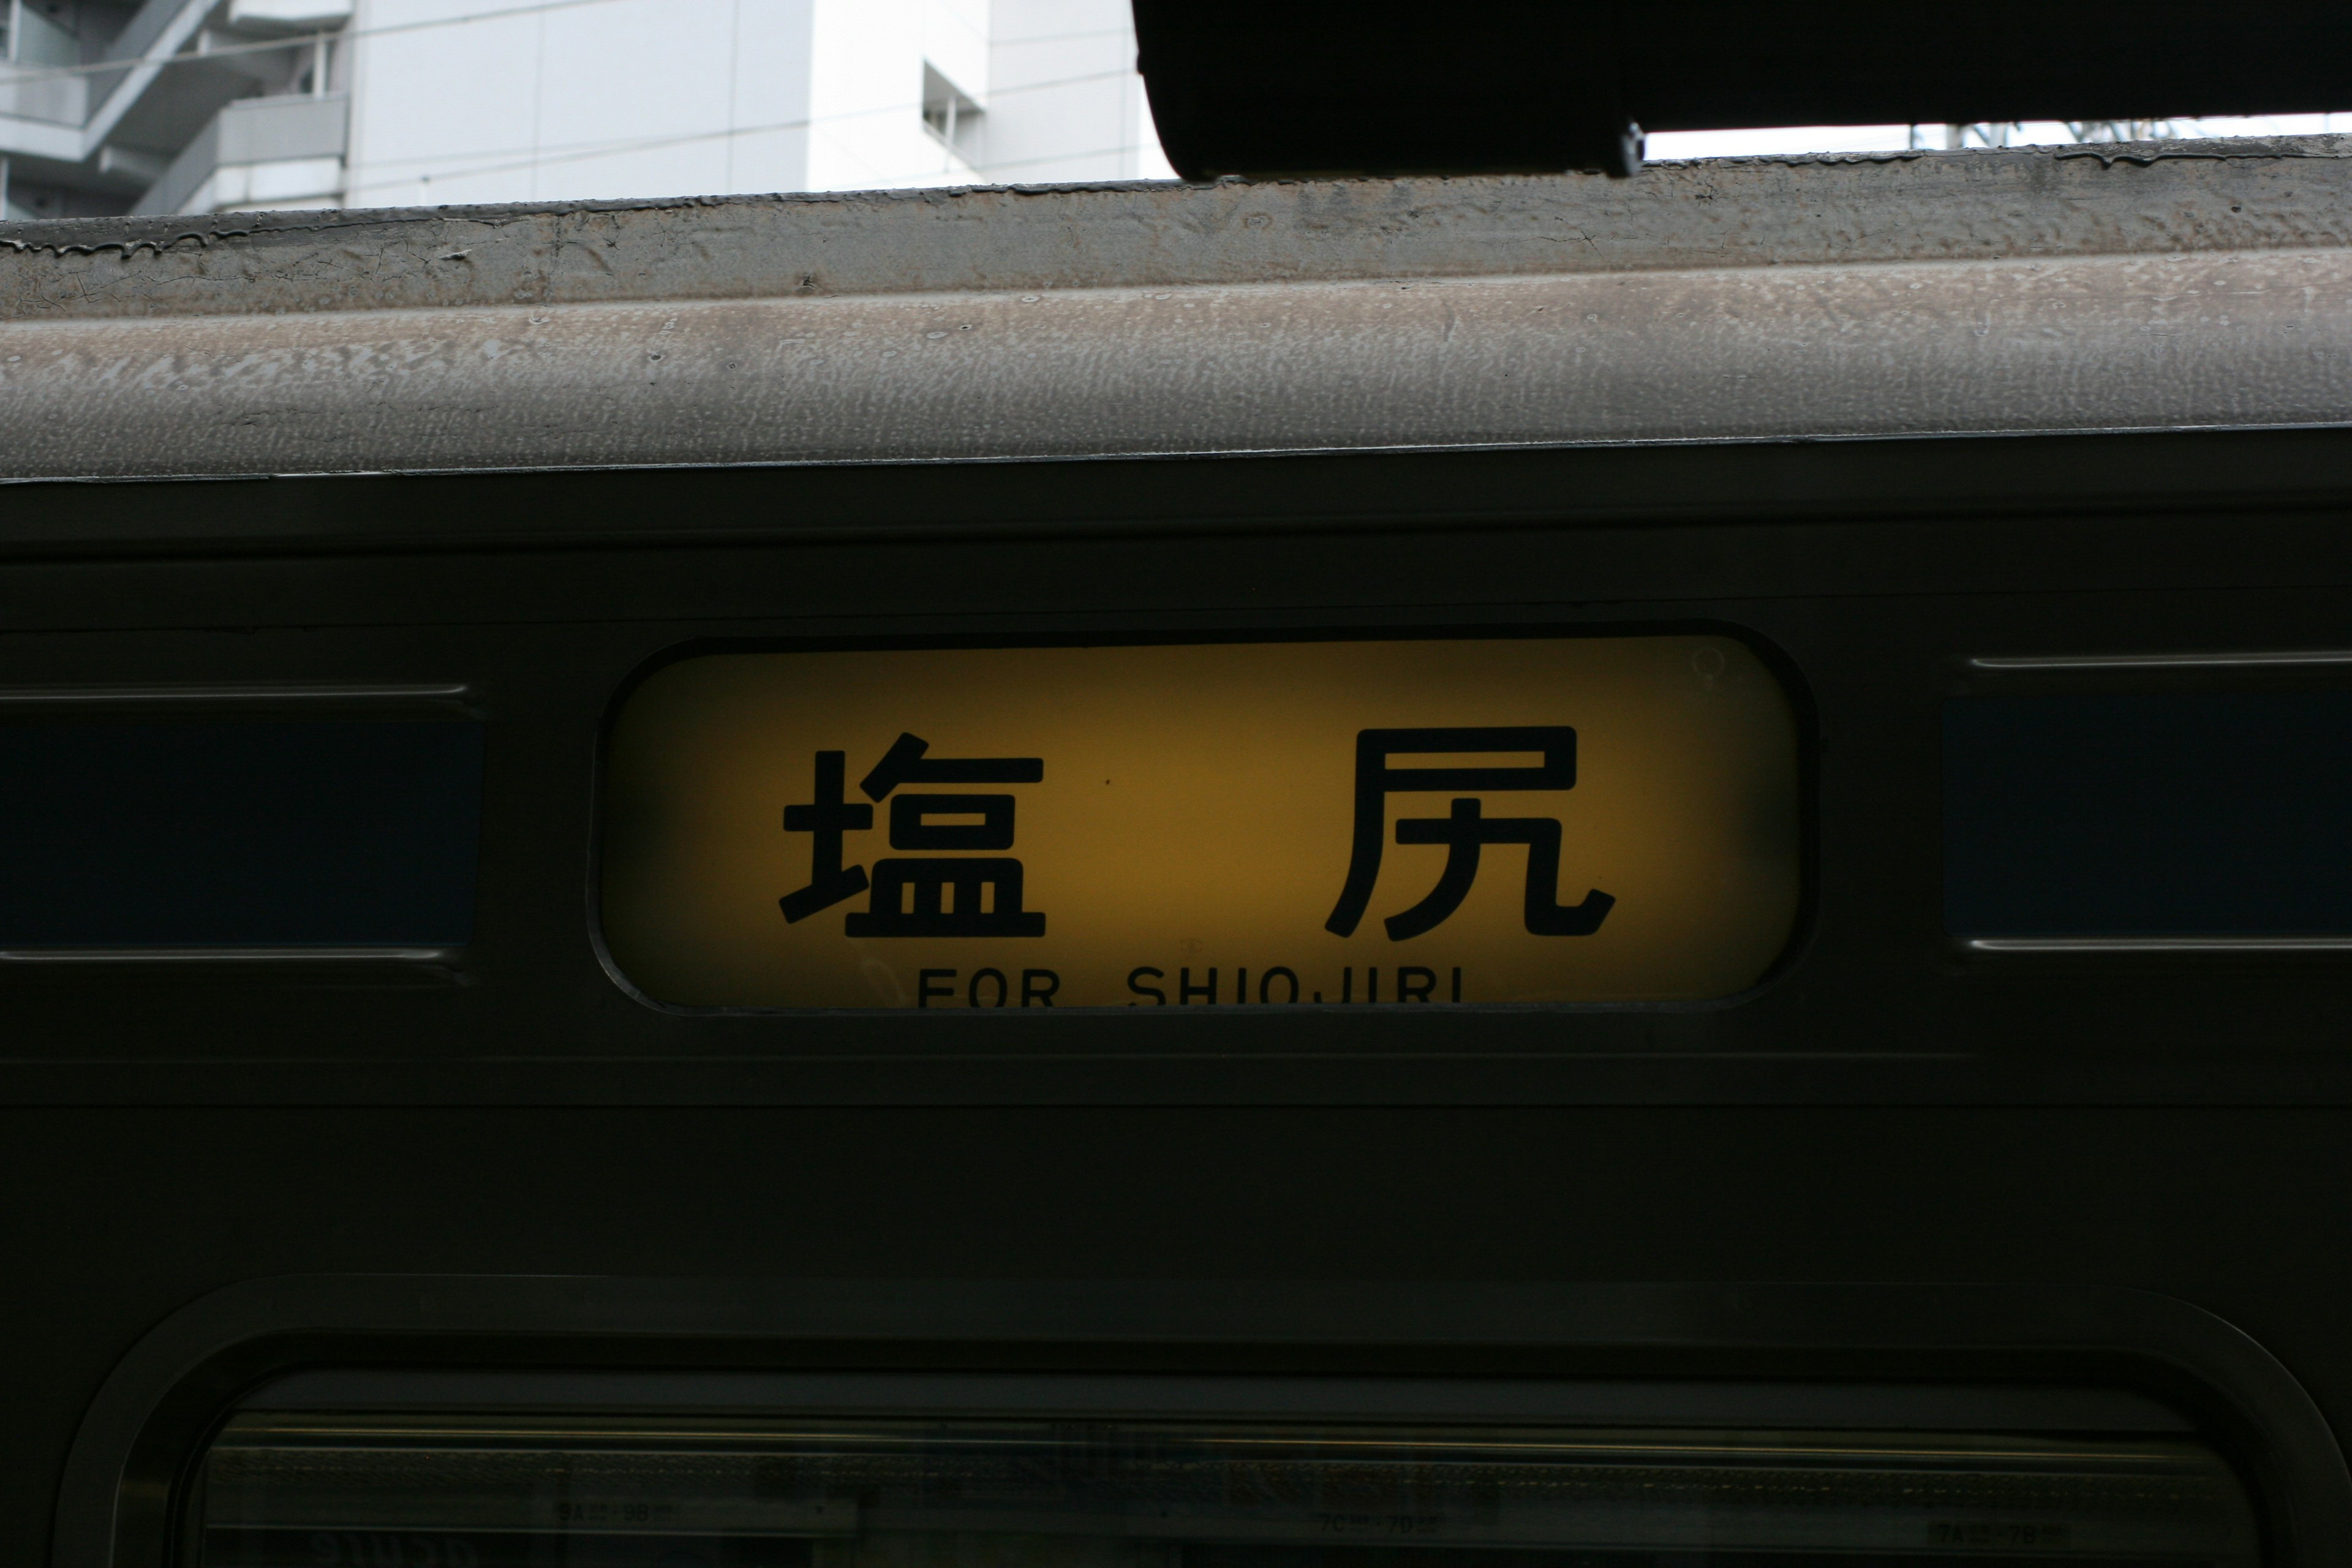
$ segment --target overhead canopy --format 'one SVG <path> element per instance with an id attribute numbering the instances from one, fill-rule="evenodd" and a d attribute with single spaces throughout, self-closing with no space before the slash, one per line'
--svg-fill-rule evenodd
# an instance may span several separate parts
<path id="1" fill-rule="evenodd" d="M 2277 0 L 2236 6 L 2151 0 L 2126 7 L 2060 7 L 1993 0 L 1938 13 L 1840 0 L 1657 0 L 1640 7 L 1578 0 L 1482 0 L 1453 5 L 1369 0 L 1133 0 L 1141 60 L 1162 145 L 1184 176 L 1524 173 L 1583 167 L 1629 173 L 1639 153 L 1632 126 L 1652 131 L 1798 125 L 2114 120 L 2352 110 L 2352 7 L 2316 0 Z"/>

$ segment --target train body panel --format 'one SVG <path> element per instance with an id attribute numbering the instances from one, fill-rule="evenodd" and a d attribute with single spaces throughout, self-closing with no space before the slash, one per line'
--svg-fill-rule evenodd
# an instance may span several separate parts
<path id="1" fill-rule="evenodd" d="M 2332 142 L 2107 160 L 2033 153 L 1664 169 L 1641 178 L 971 194 L 268 222 L 196 239 L 125 221 L 0 233 L 0 1504 L 10 1560 L 109 1566 L 1195 1560 L 1191 1568 L 1745 1563 L 1874 1551 L 1884 1562 L 2323 1563 L 2352 1542 L 2352 1493 L 2335 1434 L 2352 1417 L 2341 1332 L 2352 886 L 2352 401 Z M 1209 780 L 1085 841 L 1214 910 L 1217 856 L 1289 811 L 1308 873 L 1264 870 L 1292 927 L 1244 952 L 1171 890 L 1055 879 L 1041 815 L 1110 724 L 1034 720 L 1082 703 L 1140 736 L 1123 755 Z M 744 800 L 749 989 L 667 994 L 619 930 L 614 856 L 650 857 L 689 891 L 728 881 L 736 852 L 681 849 L 721 773 Z M 1679 989 L 1633 974 L 1651 871 L 1786 879 L 1788 896 L 1734 978 Z M 694 770 L 631 796 L 620 731 L 634 694 L 699 658 L 758 666 Z M 1718 684 L 1751 677 L 1781 737 L 1786 788 L 1691 789 L 1730 753 L 1627 780 Z M 1112 1006 L 1069 1006 L 1060 955 L 1129 921 Z M 871 1003 L 758 968 L 819 922 Z M 1480 993 L 1487 954 L 1580 955 L 1553 994 Z M 1522 712 L 1453 669 L 1589 669 Z M 1465 1448 L 1544 1447 L 1550 1469 L 1448 1470 Z M 1264 713 L 1315 710 L 1311 768 Z M 530 1462 L 531 1486 L 466 1493 L 458 1476 Z M 1218 705 L 1153 673 L 1215 668 Z M 1413 1467 L 1409 1498 L 1340 1451 Z M 1643 1513 L 1629 1485 L 1702 1500 Z"/>

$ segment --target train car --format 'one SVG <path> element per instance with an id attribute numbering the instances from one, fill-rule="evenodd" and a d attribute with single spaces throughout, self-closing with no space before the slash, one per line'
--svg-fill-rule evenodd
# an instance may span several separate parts
<path id="1" fill-rule="evenodd" d="M 74 1568 L 2308 1568 L 2349 1559 L 2352 1205 L 2352 144 L 2320 139 L 1654 164 L 1634 174 L 1282 181 L 66 222 L 0 227 L 0 1557 Z"/>

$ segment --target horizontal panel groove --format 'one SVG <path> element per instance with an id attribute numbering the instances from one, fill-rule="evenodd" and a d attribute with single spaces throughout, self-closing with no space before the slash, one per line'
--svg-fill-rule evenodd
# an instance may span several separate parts
<path id="1" fill-rule="evenodd" d="M 2352 665 L 2352 650 L 2317 650 L 2304 652 L 2233 652 L 2059 656 L 1978 657 L 1968 660 L 1969 669 L 1990 673 L 2013 672 L 2115 671 L 2179 669 L 2258 669 Z"/>
<path id="2" fill-rule="evenodd" d="M 0 688 L 0 707 L 19 706 L 118 705 L 375 701 L 459 701 L 473 694 L 465 683 L 390 684 L 257 683 L 210 686 L 73 686 Z"/>
<path id="3" fill-rule="evenodd" d="M 2352 937 L 2194 937 L 1976 938 L 1963 943 L 1969 952 L 1990 953 L 2040 953 L 2052 954 L 2222 953 L 2234 954 L 2352 952 Z"/>
<path id="4" fill-rule="evenodd" d="M 445 963 L 453 960 L 460 950 L 443 947 L 381 947 L 370 946 L 293 947 L 88 948 L 0 949 L 0 964 L 86 964 L 315 963 Z"/>

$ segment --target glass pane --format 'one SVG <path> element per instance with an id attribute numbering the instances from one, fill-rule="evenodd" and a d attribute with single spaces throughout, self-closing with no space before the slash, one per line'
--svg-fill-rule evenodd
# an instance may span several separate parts
<path id="1" fill-rule="evenodd" d="M 1946 927 L 1955 935 L 2073 937 L 2339 935 L 2352 932 L 2352 885 L 2340 871 L 2352 858 L 2352 691 L 2240 691 L 2061 695 L 1957 699 L 1945 703 Z"/>
<path id="2" fill-rule="evenodd" d="M 485 759 L 485 726 L 470 721 L 330 721 L 0 723 L 0 947 L 14 949 L 460 945 L 471 938 Z"/>
<path id="3" fill-rule="evenodd" d="M 2244 1493 L 2217 1455 L 2191 1441 L 1960 1434 L 1512 1428 L 1017 1419 L 724 1418 L 630 1415 L 362 1415 L 268 1412 L 234 1418 L 205 1462 L 200 1494 L 203 1568 L 1753 1568 L 2095 1563 L 2109 1568 L 2222 1568 L 2258 1561 Z"/>

